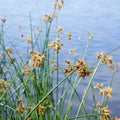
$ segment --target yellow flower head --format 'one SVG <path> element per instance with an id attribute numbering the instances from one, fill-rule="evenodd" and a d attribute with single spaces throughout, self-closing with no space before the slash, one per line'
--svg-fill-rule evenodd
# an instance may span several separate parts
<path id="1" fill-rule="evenodd" d="M 97 84 L 94 88 L 96 89 L 96 88 L 100 89 L 103 88 L 103 84 L 99 84 L 101 83 Z"/>
<path id="2" fill-rule="evenodd" d="M 3 93 L 3 89 L 1 87 L 0 90 L 0 94 Z"/>
<path id="3" fill-rule="evenodd" d="M 32 41 L 30 36 L 29 35 L 26 39 L 27 44 L 32 44 Z"/>
<path id="4" fill-rule="evenodd" d="M 100 101 L 99 103 L 98 101 L 96 104 L 96 107 L 100 107 L 101 105 Z"/>
<path id="5" fill-rule="evenodd" d="M 76 63 L 75 64 L 76 69 L 79 69 L 81 67 L 86 67 L 86 65 L 85 61 L 78 59 Z"/>
<path id="6" fill-rule="evenodd" d="M 43 22 L 50 23 L 52 20 L 52 16 L 49 14 L 45 14 L 43 18 Z"/>
<path id="7" fill-rule="evenodd" d="M 44 114 L 45 107 L 40 105 L 38 107 L 38 111 L 40 116 L 43 116 Z"/>
<path id="8" fill-rule="evenodd" d="M 42 56 L 39 52 L 34 51 L 30 51 L 30 53 L 32 56 L 32 63 L 33 67 L 39 67 L 42 63 L 45 58 L 43 54 Z"/>
<path id="9" fill-rule="evenodd" d="M 5 81 L 0 79 L 0 85 L 6 88 L 10 87 L 9 86 L 9 85 L 8 81 Z"/>
<path id="10" fill-rule="evenodd" d="M 58 33 L 62 33 L 62 27 L 58 27 L 57 30 Z"/>
<path id="11" fill-rule="evenodd" d="M 56 1 L 55 0 L 54 6 L 56 9 L 61 10 L 61 8 L 62 8 L 64 4 L 64 0 L 60 0 L 60 2 Z"/>
<path id="12" fill-rule="evenodd" d="M 108 56 L 105 52 L 102 52 L 98 54 L 97 52 L 97 57 L 98 59 L 102 58 L 102 64 L 106 64 L 107 63 L 110 69 L 113 70 L 114 70 L 114 65 L 112 60 L 112 56 Z"/>
<path id="13" fill-rule="evenodd" d="M 59 39 L 58 36 L 54 41 L 48 44 L 48 46 L 54 49 L 57 54 L 58 54 L 60 49 L 62 48 L 60 47 L 64 45 L 63 44 Z"/>
<path id="14" fill-rule="evenodd" d="M 23 101 L 22 100 L 18 100 L 18 108 L 17 106 L 16 111 L 20 113 L 24 113 L 25 112 L 25 108 L 23 106 Z"/>
<path id="15" fill-rule="evenodd" d="M 68 38 L 68 40 L 72 40 L 71 39 L 72 34 L 69 32 L 66 34 Z"/>
<path id="16" fill-rule="evenodd" d="M 111 87 L 107 87 L 103 89 L 100 89 L 100 90 L 99 94 L 104 95 L 104 94 L 108 96 L 106 97 L 112 97 L 111 92 L 112 94 L 112 88 Z"/>
<path id="17" fill-rule="evenodd" d="M 110 109 L 109 111 L 108 106 L 106 106 L 101 108 L 100 109 L 100 113 L 102 113 L 103 114 L 105 118 L 109 118 L 110 116 Z"/>
<path id="18" fill-rule="evenodd" d="M 9 47 L 7 47 L 6 50 L 8 53 L 12 53 L 13 49 Z"/>
<path id="19" fill-rule="evenodd" d="M 74 68 L 71 64 L 69 60 L 64 61 L 66 62 L 67 67 L 65 68 L 64 69 L 64 73 L 69 73 L 73 71 L 74 69 Z"/>
<path id="20" fill-rule="evenodd" d="M 120 120 L 120 118 L 116 117 L 114 118 L 112 119 L 114 120 Z"/>

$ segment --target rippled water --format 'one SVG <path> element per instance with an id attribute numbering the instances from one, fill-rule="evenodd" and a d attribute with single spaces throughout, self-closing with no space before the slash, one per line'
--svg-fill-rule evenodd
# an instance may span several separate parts
<path id="1" fill-rule="evenodd" d="M 64 57 L 66 57 L 66 51 L 71 48 L 76 47 L 78 48 L 78 54 L 81 53 L 79 49 L 80 44 L 78 38 L 79 38 L 84 41 L 87 37 L 86 38 L 87 33 L 89 30 L 93 32 L 93 39 L 90 46 L 87 59 L 89 59 L 91 64 L 95 59 L 96 53 L 97 52 L 105 51 L 107 52 L 112 49 L 120 45 L 120 0 L 66 0 L 64 8 L 60 11 L 58 20 L 58 24 L 63 27 L 63 30 L 65 33 L 69 31 L 73 34 L 73 39 L 69 42 L 65 41 L 68 46 L 68 47 L 63 49 Z M 10 37 L 14 38 L 18 36 L 19 32 L 15 30 L 18 28 L 18 25 L 23 25 L 24 27 L 24 32 L 26 33 L 30 33 L 28 32 L 29 20 L 29 12 L 31 12 L 33 24 L 37 26 L 41 25 L 40 20 L 43 15 L 51 10 L 52 10 L 52 4 L 51 0 L 40 0 L 42 1 L 34 0 L 0 0 L 0 17 L 4 17 L 7 19 L 6 26 L 8 26 L 7 30 L 10 36 Z M 113 115 L 116 115 L 120 117 L 120 92 L 119 94 L 120 88 L 120 76 L 118 72 L 113 83 L 113 96 L 114 96 L 110 101 L 110 105 L 109 105 L 112 111 Z M 96 79 L 96 83 L 98 82 L 102 82 L 106 85 L 109 81 L 111 77 L 109 77 L 110 72 L 105 70 L 107 69 L 105 68 L 106 69 L 102 69 L 95 79 Z M 116 62 L 120 62 L 120 50 L 117 50 L 117 51 L 113 53 L 115 63 Z M 19 46 L 23 44 L 20 41 L 18 48 L 22 50 L 22 49 L 24 49 Z"/>

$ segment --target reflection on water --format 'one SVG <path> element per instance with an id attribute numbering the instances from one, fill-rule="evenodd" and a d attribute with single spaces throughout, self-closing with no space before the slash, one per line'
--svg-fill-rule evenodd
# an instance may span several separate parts
<path id="1" fill-rule="evenodd" d="M 65 39 L 65 43 L 67 47 L 63 48 L 64 58 L 65 60 L 66 58 L 66 51 L 74 47 L 78 48 L 78 53 L 80 57 L 80 43 L 78 39 L 79 36 L 82 41 L 86 41 L 86 35 L 89 30 L 93 31 L 93 36 L 94 36 L 92 41 L 91 46 L 89 49 L 88 57 L 86 58 L 90 61 L 91 65 L 95 59 L 96 53 L 97 52 L 105 51 L 107 52 L 112 49 L 120 45 L 120 0 L 88 0 L 66 0 L 64 8 L 60 11 L 59 15 L 58 24 L 63 27 L 63 30 L 66 34 L 69 30 L 73 35 L 73 37 L 70 43 L 66 40 Z M 24 26 L 24 32 L 29 34 L 28 30 L 29 22 L 29 12 L 31 12 L 32 16 L 32 21 L 35 26 L 40 26 L 40 20 L 44 13 L 48 12 L 52 9 L 52 5 L 51 0 L 37 1 L 39 0 L 30 1 L 32 0 L 18 0 L 16 3 L 16 0 L 1 0 L 0 3 L 0 17 L 5 17 L 7 20 L 6 26 L 8 26 L 7 30 L 10 35 L 13 39 L 17 37 L 19 33 L 16 30 L 19 24 L 20 25 Z M 115 112 L 112 113 L 120 117 L 120 114 L 117 112 L 120 111 L 120 99 L 118 91 L 120 90 L 119 86 L 120 82 L 119 79 L 120 77 L 118 72 L 115 80 L 113 84 L 113 92 L 114 98 L 111 99 L 110 104 L 111 109 Z M 108 82 L 111 77 L 112 76 L 108 77 L 110 73 L 108 72 L 104 69 L 102 69 L 99 76 L 98 74 L 96 77 L 96 83 L 98 82 L 102 82 L 105 84 Z M 120 53 L 120 50 L 119 50 L 113 54 L 115 62 L 120 62 L 120 57 L 118 57 Z M 23 46 L 20 40 L 19 45 L 20 46 L 16 46 L 21 50 L 22 50 L 21 46 Z"/>

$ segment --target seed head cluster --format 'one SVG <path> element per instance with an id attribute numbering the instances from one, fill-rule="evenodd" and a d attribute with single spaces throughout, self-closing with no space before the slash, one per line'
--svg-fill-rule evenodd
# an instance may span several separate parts
<path id="1" fill-rule="evenodd" d="M 60 49 L 62 48 L 60 47 L 64 45 L 63 44 L 59 39 L 58 36 L 54 41 L 48 44 L 48 46 L 54 49 L 57 54 L 58 54 Z"/>
<path id="2" fill-rule="evenodd" d="M 42 55 L 39 53 L 35 51 L 30 51 L 30 53 L 32 56 L 32 66 L 35 67 L 40 67 L 40 66 L 45 58 L 44 55 Z"/>
<path id="3" fill-rule="evenodd" d="M 57 30 L 58 33 L 62 33 L 62 27 L 58 27 Z"/>
<path id="4" fill-rule="evenodd" d="M 112 56 L 108 56 L 105 52 L 102 52 L 98 54 L 97 52 L 97 57 L 99 60 L 102 56 L 102 64 L 106 64 L 106 62 L 112 71 L 114 68 L 113 59 L 112 61 Z"/>
<path id="5" fill-rule="evenodd" d="M 111 87 L 107 87 L 102 89 L 101 89 L 99 93 L 99 94 L 104 95 L 104 94 L 108 96 L 106 97 L 112 97 L 111 92 L 112 94 L 112 88 Z"/>
<path id="6" fill-rule="evenodd" d="M 74 70 L 74 68 L 71 64 L 69 60 L 64 61 L 66 62 L 67 67 L 65 68 L 64 69 L 64 73 L 69 73 Z"/>
<path id="7" fill-rule="evenodd" d="M 96 107 L 100 107 L 101 105 L 100 101 L 99 101 L 96 103 Z"/>
<path id="8" fill-rule="evenodd" d="M 66 35 L 69 41 L 70 39 L 71 41 L 71 37 L 72 35 L 69 31 Z"/>
<path id="9" fill-rule="evenodd" d="M 99 89 L 99 94 L 102 95 L 106 95 L 108 97 L 112 97 L 112 88 L 111 87 L 107 87 L 103 88 L 103 84 L 100 84 L 100 83 L 94 86 L 96 87 L 93 88 L 98 89 Z"/>
<path id="10" fill-rule="evenodd" d="M 97 85 L 96 84 L 94 88 L 97 89 L 102 89 L 103 88 L 103 84 L 99 83 Z"/>
<path id="11" fill-rule="evenodd" d="M 81 77 L 85 78 L 85 76 L 89 76 L 91 72 L 87 67 L 87 65 L 85 61 L 78 59 L 75 65 L 75 66 L 77 70 L 77 75 L 78 73 Z"/>
<path id="12" fill-rule="evenodd" d="M 64 68 L 64 72 L 67 73 L 69 73 L 74 70 L 78 72 L 75 72 L 79 75 L 81 76 L 79 77 L 85 78 L 85 77 L 90 75 L 91 71 L 87 68 L 87 63 L 86 65 L 85 61 L 78 59 L 76 63 L 74 64 L 76 65 L 72 65 L 71 66 L 70 61 L 65 61 L 67 65 L 67 68 Z"/>
<path id="13" fill-rule="evenodd" d="M 3 93 L 3 89 L 6 88 L 10 87 L 9 86 L 9 83 L 7 81 L 0 79 L 0 93 Z"/>
<path id="14" fill-rule="evenodd" d="M 101 108 L 100 107 L 100 112 L 102 115 L 100 118 L 100 120 L 108 120 L 109 119 L 111 115 L 110 114 L 110 109 L 109 111 L 108 106 L 106 106 Z"/>
<path id="15" fill-rule="evenodd" d="M 43 116 L 44 114 L 45 107 L 41 105 L 38 106 L 38 111 L 40 116 Z"/>
<path id="16" fill-rule="evenodd" d="M 22 100 L 18 100 L 18 108 L 17 106 L 16 111 L 20 113 L 24 113 L 25 111 L 25 109 L 23 105 L 23 101 Z"/>
<path id="17" fill-rule="evenodd" d="M 9 47 L 6 47 L 6 52 L 7 52 L 9 56 L 6 56 L 13 62 L 17 61 L 16 60 L 13 56 L 12 52 L 13 54 L 13 49 Z"/>
<path id="18" fill-rule="evenodd" d="M 113 118 L 112 118 L 109 108 L 108 110 L 108 105 L 102 106 L 100 101 L 99 100 L 96 104 L 97 109 L 98 108 L 100 115 L 101 113 L 99 120 L 120 120 L 120 118 L 117 117 Z"/>
<path id="19" fill-rule="evenodd" d="M 16 109 L 16 111 L 20 113 L 24 113 L 26 111 L 32 111 L 33 109 L 33 107 L 25 107 L 23 106 L 23 102 L 20 98 L 20 100 L 18 100 L 18 105 Z"/>
<path id="20" fill-rule="evenodd" d="M 120 118 L 116 117 L 114 118 L 112 119 L 114 120 L 120 120 Z"/>
<path id="21" fill-rule="evenodd" d="M 43 18 L 43 21 L 47 23 L 51 22 L 52 20 L 51 16 L 49 15 L 51 14 L 45 14 Z"/>
<path id="22" fill-rule="evenodd" d="M 31 70 L 29 68 L 25 68 L 24 72 L 26 75 L 27 76 L 30 74 Z"/>
<path id="23" fill-rule="evenodd" d="M 27 44 L 32 44 L 32 41 L 30 36 L 27 36 L 26 40 Z"/>
<path id="24" fill-rule="evenodd" d="M 61 1 L 56 0 L 58 1 L 55 1 L 54 6 L 56 9 L 61 10 L 61 8 L 62 8 L 64 4 L 64 0 L 59 0 Z"/>

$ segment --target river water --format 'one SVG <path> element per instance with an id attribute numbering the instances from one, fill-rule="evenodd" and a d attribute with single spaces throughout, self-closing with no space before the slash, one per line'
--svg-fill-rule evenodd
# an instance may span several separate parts
<path id="1" fill-rule="evenodd" d="M 83 41 L 87 40 L 87 32 L 92 30 L 93 34 L 93 38 L 91 42 L 88 54 L 88 58 L 86 58 L 90 61 L 90 65 L 96 58 L 96 52 L 101 52 L 103 51 L 108 52 L 113 49 L 119 46 L 120 46 L 120 0 L 65 0 L 65 4 L 63 9 L 60 11 L 58 21 L 58 26 L 62 26 L 63 30 L 65 33 L 70 32 L 73 34 L 72 39 L 69 43 L 66 39 L 65 44 L 69 45 L 63 49 L 63 53 L 64 53 L 63 57 L 65 58 L 67 53 L 66 52 L 68 49 L 76 47 L 78 49 L 77 52 L 78 54 L 82 52 L 79 51 L 80 42 L 79 39 Z M 34 26 L 38 26 L 41 25 L 40 20 L 45 13 L 50 11 L 53 7 L 53 2 L 50 1 L 52 0 L 33 0 L 0 0 L 0 17 L 5 17 L 7 20 L 6 24 L 9 37 L 14 40 L 16 39 L 20 33 L 15 29 L 18 29 L 18 25 L 20 25 L 24 26 L 24 33 L 29 34 L 28 30 L 29 22 L 29 13 L 31 13 L 32 19 Z M 113 95 L 114 97 L 110 99 L 110 108 L 113 115 L 113 116 L 117 116 L 120 117 L 120 92 L 119 94 L 120 88 L 120 78 L 119 71 L 116 75 L 115 80 L 113 84 Z M 111 73 L 105 69 L 100 71 L 100 74 L 97 75 L 95 84 L 96 83 L 101 82 L 103 82 L 106 86 L 109 81 L 111 77 L 110 75 Z M 114 60 L 116 63 L 120 62 L 120 50 L 115 51 L 117 52 L 112 53 Z M 22 51 L 21 45 L 22 46 L 24 47 L 24 44 L 20 41 L 17 47 Z"/>

